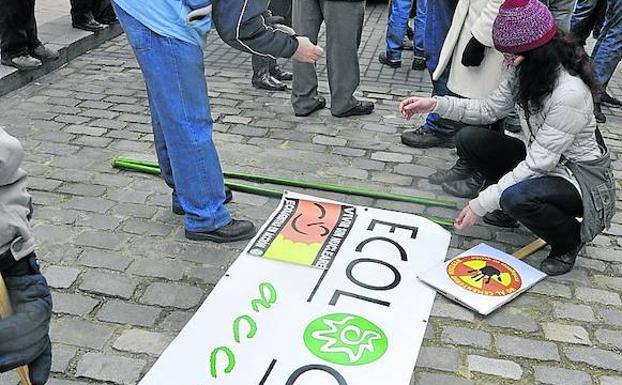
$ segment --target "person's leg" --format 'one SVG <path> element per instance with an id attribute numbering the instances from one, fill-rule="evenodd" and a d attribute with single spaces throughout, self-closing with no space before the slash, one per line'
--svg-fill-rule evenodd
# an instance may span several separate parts
<path id="1" fill-rule="evenodd" d="M 0 43 L 2 60 L 8 60 L 12 58 L 28 54 L 29 36 L 27 27 L 30 23 L 31 12 L 29 10 L 28 1 L 18 0 L 2 0 L 0 3 Z"/>
<path id="2" fill-rule="evenodd" d="M 408 22 L 408 17 L 411 5 L 411 0 L 392 0 L 391 13 L 387 26 L 386 33 L 386 58 L 390 61 L 401 61 L 401 49 L 406 31 Z"/>
<path id="3" fill-rule="evenodd" d="M 292 92 L 291 99 L 293 108 L 296 115 L 306 115 L 318 109 L 322 102 L 317 92 L 318 82 L 315 64 L 308 63 L 304 63 L 294 60 L 293 65 L 294 78 L 292 85 Z M 292 20 L 294 29 L 298 34 L 308 37 L 312 43 L 317 44 L 318 36 L 323 17 L 320 5 L 320 0 L 293 0 Z"/>
<path id="4" fill-rule="evenodd" d="M 481 127 L 468 126 L 460 130 L 456 137 L 456 146 L 458 157 L 466 162 L 476 171 L 482 174 L 486 179 L 492 183 L 497 181 L 508 172 L 515 168 L 518 163 L 525 159 L 526 151 L 524 143 L 519 139 L 508 136 L 500 132 Z"/>
<path id="5" fill-rule="evenodd" d="M 334 1 L 321 0 L 321 5 L 325 20 L 326 28 L 326 54 L 328 78 L 331 95 L 331 113 L 336 116 L 343 116 L 356 108 L 361 104 L 353 95 L 360 82 L 360 73 L 358 51 L 361 40 L 365 9 L 365 2 Z M 373 103 L 370 109 L 369 114 L 373 108 Z"/>
<path id="6" fill-rule="evenodd" d="M 592 53 L 593 65 L 597 80 L 606 88 L 606 87 L 622 57 L 622 0 L 609 0 L 605 21 L 598 40 Z"/>
<path id="7" fill-rule="evenodd" d="M 177 40 L 157 35 L 119 8 L 114 7 L 135 53 L 145 79 L 150 97 L 150 107 L 155 113 L 154 137 L 157 137 L 156 146 L 158 158 L 162 165 L 167 184 L 174 184 L 181 205 L 185 212 L 185 229 L 192 232 L 209 231 L 221 228 L 232 221 L 224 204 L 225 197 L 223 177 L 218 155 L 212 139 L 212 125 L 207 88 L 204 76 L 203 56 L 200 47 Z"/>
<path id="8" fill-rule="evenodd" d="M 550 0 L 549 8 L 555 19 L 557 25 L 559 29 L 565 32 L 569 32 L 571 29 L 571 21 L 577 0 Z"/>
<path id="9" fill-rule="evenodd" d="M 415 31 L 414 36 L 414 51 L 416 56 L 424 57 L 425 53 L 425 34 L 426 24 L 427 6 L 428 0 L 416 0 L 416 14 L 414 22 Z"/>
<path id="10" fill-rule="evenodd" d="M 104 24 L 112 24 L 117 22 L 116 16 L 112 7 L 110 0 L 93 0 L 92 12 L 94 17 L 97 22 Z"/>
<path id="11" fill-rule="evenodd" d="M 581 196 L 575 187 L 568 181 L 560 177 L 546 176 L 520 182 L 504 191 L 501 196 L 500 203 L 501 207 L 506 214 L 516 219 L 551 246 L 551 251 L 548 258 L 542 263 L 541 268 L 545 273 L 552 275 L 563 274 L 571 269 L 581 248 L 580 224 L 576 218 L 583 216 L 583 208 Z"/>
<path id="12" fill-rule="evenodd" d="M 599 0 L 578 0 L 573 14 L 571 20 L 571 31 L 582 45 L 585 45 L 586 41 L 590 34 L 594 26 L 595 20 L 594 18 L 595 14 L 595 10 Z"/>

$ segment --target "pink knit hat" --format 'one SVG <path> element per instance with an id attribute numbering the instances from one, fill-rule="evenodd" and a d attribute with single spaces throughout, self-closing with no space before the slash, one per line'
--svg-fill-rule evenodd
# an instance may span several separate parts
<path id="1" fill-rule="evenodd" d="M 493 41 L 496 49 L 501 52 L 508 53 L 520 53 L 528 51 L 544 45 L 552 40 L 556 33 L 557 29 L 554 18 L 545 5 L 538 0 L 506 0 L 501 6 L 493 25 Z"/>

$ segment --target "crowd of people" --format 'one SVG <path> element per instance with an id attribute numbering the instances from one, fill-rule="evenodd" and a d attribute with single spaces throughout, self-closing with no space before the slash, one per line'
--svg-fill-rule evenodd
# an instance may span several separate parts
<path id="1" fill-rule="evenodd" d="M 482 220 L 494 226 L 515 227 L 520 223 L 549 244 L 551 250 L 539 268 L 550 276 L 570 272 L 582 247 L 608 226 L 615 209 L 615 186 L 608 151 L 596 123 L 603 120 L 600 104 L 621 105 L 605 90 L 622 53 L 619 38 L 620 0 L 580 0 L 577 6 L 570 0 L 504 0 L 392 0 L 386 35 L 386 50 L 377 59 L 386 66 L 399 67 L 408 41 L 409 19 L 414 19 L 412 70 L 428 69 L 434 85 L 431 97 L 408 97 L 399 104 L 399 112 L 408 120 L 416 114 L 428 114 L 423 126 L 402 133 L 403 144 L 415 147 L 456 147 L 458 159 L 453 167 L 431 174 L 429 182 L 441 185 L 448 194 L 471 199 L 455 219 L 455 229 L 462 230 Z M 202 50 L 206 35 L 213 25 L 226 44 L 253 55 L 252 86 L 275 91 L 287 90 L 284 81 L 293 80 L 291 102 L 296 116 L 307 116 L 327 106 L 327 99 L 319 94 L 315 63 L 326 54 L 332 115 L 339 118 L 372 113 L 374 105 L 353 96 L 360 82 L 358 55 L 364 16 L 364 1 L 302 0 L 285 1 L 273 0 L 272 13 L 268 10 L 270 0 L 152 0 L 143 3 L 132 0 L 97 0 L 90 2 L 71 0 L 74 27 L 95 31 L 118 19 L 135 54 L 146 84 L 156 152 L 164 180 L 171 189 L 173 213 L 183 216 L 187 239 L 218 242 L 244 241 L 257 234 L 253 222 L 232 218 L 226 206 L 233 196 L 226 187 L 212 133 L 213 128 Z M 0 128 L 0 273 L 5 280 L 17 315 L 0 320 L 0 372 L 29 363 L 32 384 L 45 384 L 52 359 L 48 331 L 51 309 L 49 289 L 39 271 L 31 229 L 32 201 L 26 190 L 26 172 L 19 167 L 25 153 L 18 141 Z M 54 58 L 55 53 L 37 41 L 34 0 L 6 0 L 0 7 L 2 63 L 25 69 Z M 582 47 L 591 32 L 598 40 L 590 58 Z M 276 58 L 293 58 L 293 74 L 281 70 Z M 321 24 L 326 25 L 326 50 L 317 45 Z"/>

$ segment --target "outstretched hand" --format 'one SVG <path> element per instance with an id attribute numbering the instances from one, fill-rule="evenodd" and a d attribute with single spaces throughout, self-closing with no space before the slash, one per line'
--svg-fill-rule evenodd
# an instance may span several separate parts
<path id="1" fill-rule="evenodd" d="M 432 112 L 436 106 L 437 102 L 435 98 L 429 97 L 409 97 L 401 102 L 399 106 L 399 112 L 404 118 L 408 120 L 412 118 L 412 116 L 416 114 Z"/>
<path id="2" fill-rule="evenodd" d="M 312 43 L 309 38 L 302 36 L 295 36 L 299 44 L 298 48 L 292 57 L 294 59 L 301 62 L 310 63 L 314 63 L 323 55 L 324 51 L 321 47 Z"/>
<path id="3" fill-rule="evenodd" d="M 460 230 L 467 228 L 479 222 L 480 218 L 470 207 L 471 206 L 467 205 L 462 210 L 456 218 L 454 224 L 455 229 Z"/>

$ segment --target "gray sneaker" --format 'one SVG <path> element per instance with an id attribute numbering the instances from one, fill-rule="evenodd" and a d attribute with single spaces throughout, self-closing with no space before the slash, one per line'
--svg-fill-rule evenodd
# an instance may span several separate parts
<path id="1" fill-rule="evenodd" d="M 29 55 L 23 55 L 21 56 L 15 57 L 8 59 L 2 59 L 1 64 L 14 67 L 20 70 L 33 70 L 41 67 L 43 62 Z"/>
<path id="2" fill-rule="evenodd" d="M 43 62 L 49 61 L 53 61 L 59 58 L 59 53 L 56 51 L 48 48 L 43 45 L 40 45 L 30 52 L 31 56 Z"/>

